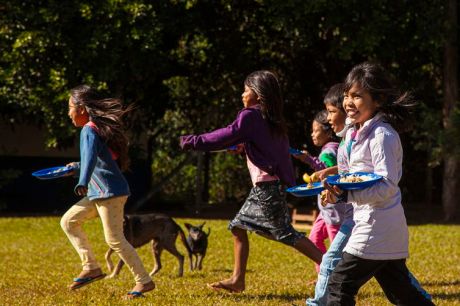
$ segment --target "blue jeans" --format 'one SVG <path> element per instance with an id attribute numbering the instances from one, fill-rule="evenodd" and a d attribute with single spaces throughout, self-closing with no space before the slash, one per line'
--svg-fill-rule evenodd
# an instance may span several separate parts
<path id="1" fill-rule="evenodd" d="M 352 230 L 354 226 L 354 220 L 345 220 L 342 224 L 339 230 L 326 253 L 323 256 L 315 289 L 315 295 L 313 299 L 309 298 L 306 301 L 306 305 L 313 306 L 322 306 L 327 304 L 327 297 L 328 293 L 327 286 L 329 278 L 338 263 L 341 259 L 343 250 L 345 247 L 351 235 Z M 432 300 L 431 295 L 426 292 L 412 274 L 409 271 L 409 276 L 413 286 L 427 298 L 427 299 Z"/>
<path id="2" fill-rule="evenodd" d="M 342 255 L 342 252 L 348 241 L 352 231 L 354 224 L 354 220 L 347 220 L 342 223 L 340 228 L 325 254 L 323 256 L 322 261 L 320 265 L 320 269 L 315 289 L 315 297 L 312 299 L 307 299 L 306 302 L 307 305 L 326 305 L 328 292 L 327 287 L 328 280 L 334 269 L 340 260 Z"/>

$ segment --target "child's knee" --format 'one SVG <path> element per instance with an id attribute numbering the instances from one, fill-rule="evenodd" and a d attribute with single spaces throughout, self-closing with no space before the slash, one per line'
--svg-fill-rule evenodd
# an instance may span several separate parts
<path id="1" fill-rule="evenodd" d="M 126 246 L 130 246 L 130 245 L 125 238 L 126 237 L 120 237 L 116 235 L 114 236 L 107 236 L 106 235 L 105 240 L 108 246 L 112 249 L 117 252 L 117 251 L 122 249 L 126 247 Z"/>
<path id="2" fill-rule="evenodd" d="M 331 275 L 338 263 L 340 259 L 327 257 L 326 255 L 323 255 L 322 261 L 320 265 L 320 269 L 319 273 L 323 275 Z"/>
<path id="3" fill-rule="evenodd" d="M 64 232 L 69 232 L 75 227 L 76 223 L 77 222 L 73 221 L 72 220 L 68 215 L 64 215 L 61 219 L 60 221 L 60 225 Z"/>
<path id="4" fill-rule="evenodd" d="M 247 234 L 246 230 L 236 227 L 233 227 L 231 230 L 232 235 L 237 238 L 242 239 L 246 236 L 247 236 Z"/>

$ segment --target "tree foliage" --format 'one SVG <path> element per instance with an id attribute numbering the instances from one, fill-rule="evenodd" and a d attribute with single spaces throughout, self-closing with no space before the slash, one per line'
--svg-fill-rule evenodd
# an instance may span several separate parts
<path id="1" fill-rule="evenodd" d="M 415 119 L 418 123 L 408 139 L 410 159 L 425 166 L 439 165 L 441 142 L 441 71 L 443 36 L 443 1 L 348 0 L 286 1 L 265 0 L 249 1 L 172 0 L 150 1 L 105 0 L 83 1 L 29 1 L 7 0 L 0 7 L 3 16 L 0 20 L 0 109 L 3 117 L 11 122 L 31 120 L 45 127 L 48 134 L 48 146 L 68 146 L 74 138 L 75 131 L 70 128 L 65 114 L 68 89 L 80 83 L 90 84 L 139 106 L 129 122 L 135 137 L 153 137 L 150 142 L 154 183 L 186 157 L 177 147 L 178 135 L 204 132 L 231 123 L 241 106 L 240 97 L 245 76 L 254 70 L 271 69 L 279 75 L 286 103 L 285 113 L 289 123 L 291 143 L 296 146 L 309 142 L 309 128 L 314 113 L 323 108 L 322 97 L 330 86 L 342 80 L 353 65 L 365 60 L 377 60 L 387 67 L 404 88 L 413 90 L 421 105 Z M 247 181 L 238 179 L 244 171 L 244 162 L 233 156 L 214 155 L 211 159 L 211 201 L 218 201 L 229 196 L 229 190 L 238 195 L 247 189 Z M 189 195 L 193 193 L 194 164 L 184 168 L 179 176 L 163 190 L 170 195 Z M 434 154 L 418 154 L 416 150 Z"/>

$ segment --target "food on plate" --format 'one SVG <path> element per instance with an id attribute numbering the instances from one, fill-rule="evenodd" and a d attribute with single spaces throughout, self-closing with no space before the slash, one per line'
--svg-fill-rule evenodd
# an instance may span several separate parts
<path id="1" fill-rule="evenodd" d="M 311 181 L 314 182 L 318 182 L 320 181 L 316 174 L 316 172 L 314 172 L 310 177 Z"/>
<path id="2" fill-rule="evenodd" d="M 315 182 L 319 182 L 319 178 L 316 175 L 316 173 L 313 173 L 310 177 L 310 175 L 307 174 L 309 173 L 305 173 L 303 176 L 303 180 L 308 184 L 311 184 Z M 312 188 L 311 186 L 310 188 Z"/>
<path id="3" fill-rule="evenodd" d="M 309 189 L 315 188 L 314 187 L 312 183 L 314 182 L 313 178 L 314 174 L 311 176 L 308 175 L 308 173 L 306 173 L 303 175 L 303 179 L 307 184 L 306 188 Z"/>
<path id="4" fill-rule="evenodd" d="M 342 183 L 354 183 L 366 181 L 369 179 L 367 176 L 365 176 L 357 174 L 351 174 L 349 175 L 345 175 L 340 177 L 339 182 Z"/>

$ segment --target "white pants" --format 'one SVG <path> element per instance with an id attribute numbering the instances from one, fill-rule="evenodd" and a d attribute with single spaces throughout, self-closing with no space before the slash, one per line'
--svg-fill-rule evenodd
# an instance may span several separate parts
<path id="1" fill-rule="evenodd" d="M 146 284 L 152 280 L 143 265 L 137 253 L 130 243 L 126 240 L 123 230 L 123 226 L 124 206 L 128 196 L 122 196 L 105 199 L 90 200 L 85 197 L 71 207 L 63 216 L 60 223 L 62 228 L 68 237 L 73 246 L 77 250 L 82 262 L 83 270 L 91 270 L 101 268 L 96 260 L 86 235 L 81 228 L 84 221 L 95 218 L 99 215 L 101 219 L 106 243 L 115 251 L 128 267 L 134 276 L 136 283 Z"/>

